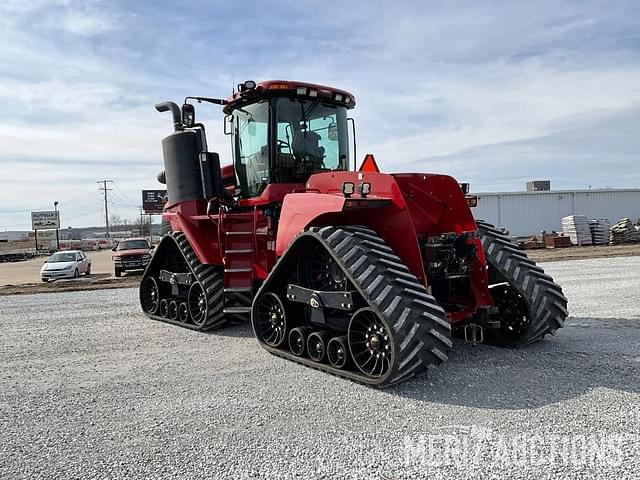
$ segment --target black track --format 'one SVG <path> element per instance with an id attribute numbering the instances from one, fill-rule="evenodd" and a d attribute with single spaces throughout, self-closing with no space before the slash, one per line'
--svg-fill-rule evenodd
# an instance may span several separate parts
<path id="1" fill-rule="evenodd" d="M 159 286 L 162 282 L 156 277 L 160 269 L 165 266 L 155 262 L 165 260 L 162 250 L 173 246 L 167 244 L 172 243 L 175 250 L 182 258 L 189 271 L 204 290 L 207 302 L 207 311 L 206 318 L 199 324 L 195 324 L 191 319 L 185 323 L 178 319 L 174 320 L 153 314 L 145 313 L 149 318 L 174 324 L 191 329 L 203 331 L 219 328 L 225 324 L 225 318 L 223 313 L 224 299 L 224 273 L 222 267 L 211 265 L 204 265 L 200 263 L 184 234 L 180 232 L 169 232 L 164 237 L 156 249 L 161 254 L 154 257 L 144 273 L 141 283 L 152 274 Z M 171 296 L 161 294 L 161 298 L 171 300 Z M 186 301 L 186 297 L 181 300 Z"/>
<path id="2" fill-rule="evenodd" d="M 423 373 L 445 361 L 452 345 L 451 329 L 443 310 L 425 288 L 375 232 L 365 227 L 353 226 L 330 226 L 321 228 L 313 228 L 300 234 L 281 258 L 256 295 L 253 303 L 252 323 L 260 344 L 270 352 L 298 363 L 367 384 L 382 387 L 401 382 Z M 380 316 L 390 327 L 390 340 L 393 344 L 394 356 L 392 363 L 384 375 L 375 377 L 365 375 L 360 372 L 335 368 L 326 363 L 315 362 L 308 358 L 293 355 L 285 345 L 279 348 L 270 347 L 260 337 L 256 328 L 256 307 L 259 303 L 260 297 L 268 292 L 282 288 L 282 279 L 295 271 L 301 245 L 309 245 L 308 241 L 314 241 L 328 252 L 333 260 L 341 267 L 347 277 L 370 308 Z"/>
<path id="3" fill-rule="evenodd" d="M 504 328 L 498 331 L 485 330 L 485 342 L 496 345 L 507 346 L 519 346 L 529 344 L 539 340 L 547 334 L 552 334 L 558 329 L 562 327 L 567 316 L 567 301 L 560 286 L 538 266 L 504 234 L 488 223 L 481 221 L 476 221 L 488 266 L 490 284 L 498 284 L 491 289 L 495 300 L 503 299 L 502 304 L 511 305 L 508 316 L 503 312 L 498 313 Z M 527 320 L 517 321 L 522 312 L 526 315 Z M 506 331 L 506 326 L 510 326 L 511 331 Z M 504 299 L 505 294 L 509 297 Z M 518 296 L 520 301 L 515 300 Z M 500 306 L 500 302 L 495 303 Z"/>

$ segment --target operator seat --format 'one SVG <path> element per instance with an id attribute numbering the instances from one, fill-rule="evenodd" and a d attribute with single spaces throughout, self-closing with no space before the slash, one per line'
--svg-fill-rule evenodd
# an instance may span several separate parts
<path id="1" fill-rule="evenodd" d="M 325 150 L 319 143 L 321 136 L 312 131 L 305 131 L 299 130 L 294 132 L 293 140 L 291 149 L 294 156 L 299 159 L 305 159 L 311 161 L 313 170 L 322 169 Z"/>

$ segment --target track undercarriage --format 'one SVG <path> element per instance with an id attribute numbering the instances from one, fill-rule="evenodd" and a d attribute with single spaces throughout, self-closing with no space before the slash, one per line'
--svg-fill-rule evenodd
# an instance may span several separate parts
<path id="1" fill-rule="evenodd" d="M 167 234 L 157 248 L 152 261 L 143 276 L 140 288 L 140 300 L 143 310 L 150 318 L 175 324 L 195 330 L 208 330 L 222 326 L 226 321 L 223 311 L 223 295 L 224 273 L 221 267 L 200 264 L 184 234 L 177 232 Z"/>
<path id="2" fill-rule="evenodd" d="M 254 331 L 261 344 L 270 352 L 296 362 L 363 383 L 378 386 L 390 385 L 424 373 L 447 359 L 447 352 L 452 346 L 451 329 L 444 312 L 425 288 L 375 232 L 364 227 L 316 227 L 298 236 L 256 295 L 253 305 L 252 320 Z"/>

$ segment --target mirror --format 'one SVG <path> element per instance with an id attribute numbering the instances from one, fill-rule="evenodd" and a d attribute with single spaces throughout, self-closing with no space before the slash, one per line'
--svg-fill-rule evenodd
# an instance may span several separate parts
<path id="1" fill-rule="evenodd" d="M 182 107 L 182 122 L 185 127 L 189 128 L 194 126 L 195 122 L 195 108 L 192 104 L 185 103 Z"/>
<path id="2" fill-rule="evenodd" d="M 332 122 L 328 127 L 328 139 L 332 141 L 337 141 L 338 139 L 338 130 L 336 122 Z"/>
<path id="3" fill-rule="evenodd" d="M 249 118 L 247 124 L 248 134 L 253 137 L 254 136 L 256 135 L 256 129 L 255 120 L 254 120 L 251 118 Z"/>
<path id="4" fill-rule="evenodd" d="M 111 250 L 115 252 L 117 248 L 117 246 L 114 246 Z"/>

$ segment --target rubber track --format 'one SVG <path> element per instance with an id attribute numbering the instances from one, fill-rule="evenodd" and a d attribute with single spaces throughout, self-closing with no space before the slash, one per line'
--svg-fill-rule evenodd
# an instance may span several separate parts
<path id="1" fill-rule="evenodd" d="M 507 237 L 493 226 L 481 220 L 476 222 L 487 262 L 514 288 L 527 300 L 533 324 L 524 337 L 517 341 L 493 341 L 489 334 L 485 335 L 487 343 L 493 343 L 508 346 L 517 346 L 529 344 L 540 340 L 547 334 L 554 334 L 556 330 L 562 327 L 568 314 L 567 307 L 567 300 L 562 291 L 561 287 L 521 250 Z"/>
<path id="2" fill-rule="evenodd" d="M 297 238 L 312 236 L 325 247 L 345 272 L 353 284 L 368 303 L 391 327 L 395 348 L 395 362 L 386 378 L 369 378 L 358 372 L 336 369 L 327 364 L 317 363 L 305 358 L 296 357 L 287 351 L 270 347 L 260 342 L 263 347 L 275 354 L 308 366 L 364 383 L 381 387 L 399 383 L 421 374 L 447 360 L 447 355 L 452 345 L 450 325 L 443 310 L 425 288 L 378 235 L 375 231 L 359 226 L 338 227 L 331 226 L 320 228 L 313 228 L 301 234 Z M 278 263 L 286 261 L 286 253 Z M 264 290 L 256 294 L 256 300 Z M 268 278 L 263 287 L 268 287 Z M 281 266 L 276 264 L 275 271 Z"/>
<path id="3" fill-rule="evenodd" d="M 224 299 L 224 272 L 222 268 L 218 266 L 201 264 L 183 232 L 170 232 L 165 235 L 170 236 L 176 244 L 182 254 L 195 278 L 202 286 L 206 293 L 208 305 L 208 317 L 202 325 L 196 325 L 192 323 L 185 323 L 156 315 L 145 314 L 151 318 L 199 331 L 205 331 L 219 328 L 225 325 L 226 320 L 223 313 Z"/>

